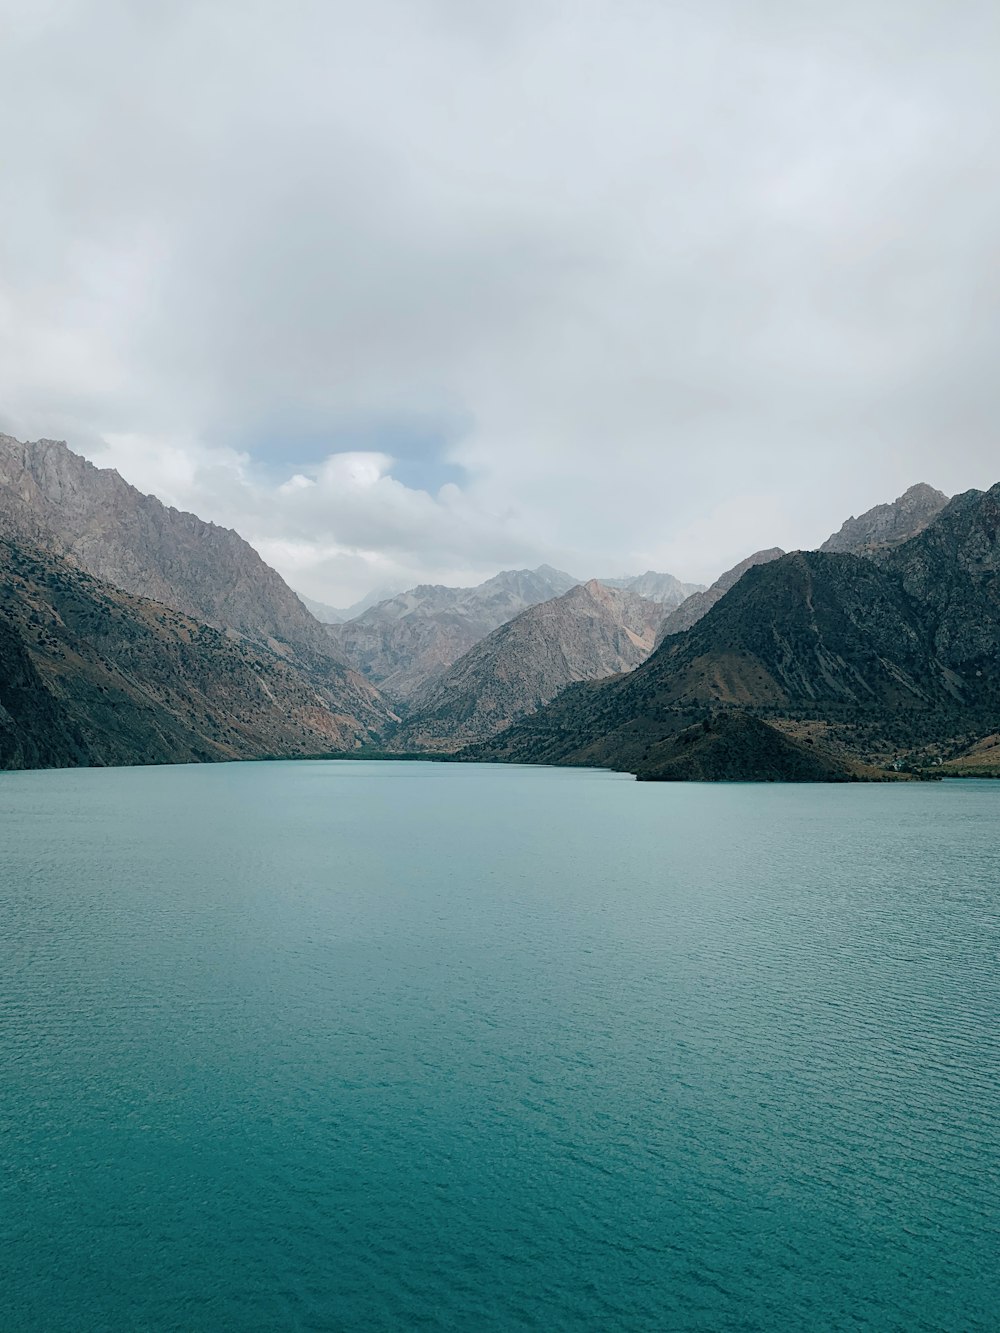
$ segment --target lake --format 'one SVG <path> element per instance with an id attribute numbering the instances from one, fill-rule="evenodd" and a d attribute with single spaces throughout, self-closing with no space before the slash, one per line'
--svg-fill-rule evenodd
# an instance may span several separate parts
<path id="1" fill-rule="evenodd" d="M 1000 782 L 856 786 L 647 785 L 604 772 L 397 762 L 303 762 L 0 774 L 0 1325 L 5 1331 L 164 1330 L 735 1330 L 756 1333 L 997 1329 L 1000 1197 Z"/>

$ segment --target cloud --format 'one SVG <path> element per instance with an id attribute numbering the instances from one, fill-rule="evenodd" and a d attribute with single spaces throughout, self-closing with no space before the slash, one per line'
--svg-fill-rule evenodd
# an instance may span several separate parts
<path id="1" fill-rule="evenodd" d="M 11 115 L 0 121 L 0 416 L 18 434 L 57 435 L 166 499 L 237 527 L 307 593 L 346 602 L 374 583 L 483 576 L 501 565 L 553 562 L 585 575 L 652 564 L 707 580 L 755 546 L 816 544 L 845 517 L 924 479 L 951 491 L 995 481 L 996 362 L 1000 339 L 995 238 L 1000 228 L 998 17 L 989 2 L 704 3 L 370 0 L 366 5 L 252 0 L 150 7 L 131 0 L 23 5 L 0 0 L 0 70 Z"/>

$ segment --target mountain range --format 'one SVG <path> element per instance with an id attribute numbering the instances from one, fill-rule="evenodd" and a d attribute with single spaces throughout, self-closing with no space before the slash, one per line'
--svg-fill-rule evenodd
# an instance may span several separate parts
<path id="1" fill-rule="evenodd" d="M 671 634 L 682 632 L 692 627 L 737 583 L 746 571 L 756 565 L 776 559 L 785 553 L 779 548 L 775 547 L 753 553 L 723 574 L 707 589 L 695 590 L 664 619 L 658 635 L 658 641 Z"/>
<path id="2" fill-rule="evenodd" d="M 667 636 L 649 660 L 631 674 L 569 688 L 543 710 L 468 752 L 468 757 L 611 766 L 649 778 L 692 776 L 760 777 L 760 751 L 768 750 L 767 772 L 791 777 L 808 751 L 832 778 L 949 764 L 961 769 L 966 753 L 982 753 L 983 739 L 1000 729 L 1000 484 L 987 492 L 971 491 L 953 499 L 912 538 L 860 555 L 828 551 L 797 552 L 754 565 L 690 630 Z M 724 773 L 710 771 L 725 740 Z M 704 773 L 694 773 L 700 755 L 709 766 Z"/>
<path id="3" fill-rule="evenodd" d="M 398 595 L 401 589 L 394 587 L 375 589 L 351 605 L 345 608 L 336 608 L 299 593 L 299 598 L 312 615 L 323 624 L 338 625 L 356 618 L 371 607 Z"/>
<path id="4" fill-rule="evenodd" d="M 343 623 L 322 623 L 240 535 L 166 506 L 51 440 L 26 444 L 0 435 L 0 767 L 162 762 L 364 751 L 446 752 L 461 758 L 608 765 L 648 778 L 847 779 L 905 772 L 1000 772 L 1000 560 L 996 552 L 1000 488 L 948 498 L 924 484 L 847 522 L 815 552 L 756 551 L 705 590 L 657 572 L 584 583 L 552 567 L 504 572 L 471 589 L 427 585 L 370 601 Z"/>
<path id="5" fill-rule="evenodd" d="M 858 517 L 850 517 L 835 534 L 831 535 L 819 548 L 821 552 L 844 553 L 862 555 L 884 553 L 923 531 L 944 508 L 948 502 L 948 496 L 926 484 L 918 484 L 911 487 L 891 504 L 880 504 Z"/>
<path id="6" fill-rule="evenodd" d="M 595 580 L 533 606 L 484 637 L 447 670 L 431 679 L 411 697 L 403 724 L 391 738 L 391 748 L 411 750 L 451 750 L 491 736 L 550 701 L 570 683 L 631 670 L 645 660 L 654 647 L 656 631 L 663 614 L 662 605 L 620 587 L 609 587 Z"/>
<path id="7" fill-rule="evenodd" d="M 424 709 L 427 705 L 427 688 L 444 677 L 451 667 L 495 630 L 508 623 L 528 608 L 539 606 L 581 585 L 581 580 L 545 564 L 533 570 L 504 571 L 477 586 L 465 587 L 422 585 L 383 599 L 370 598 L 360 613 L 335 625 L 327 608 L 328 631 L 339 655 L 406 709 Z M 657 620 L 700 589 L 702 585 L 684 584 L 672 575 L 649 570 L 645 574 L 600 580 L 601 586 L 636 595 L 658 606 Z M 550 680 L 533 691 L 537 702 L 551 685 Z M 561 682 L 562 686 L 579 677 L 569 672 Z"/>
<path id="8" fill-rule="evenodd" d="M 325 627 L 335 651 L 374 684 L 397 700 L 406 700 L 432 677 L 447 668 L 482 638 L 526 608 L 566 592 L 578 582 L 572 576 L 546 565 L 534 570 L 505 571 L 473 588 L 421 585 L 371 607 L 347 623 Z"/>

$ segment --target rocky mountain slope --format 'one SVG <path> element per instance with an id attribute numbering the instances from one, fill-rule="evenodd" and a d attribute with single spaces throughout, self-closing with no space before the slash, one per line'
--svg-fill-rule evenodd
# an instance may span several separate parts
<path id="1" fill-rule="evenodd" d="M 757 565 L 777 559 L 785 553 L 776 547 L 756 552 L 723 574 L 708 588 L 693 592 L 662 622 L 658 638 L 662 639 L 669 635 L 682 632 L 690 628 L 716 604 L 740 579 L 747 570 Z"/>
<path id="2" fill-rule="evenodd" d="M 162 605 L 121 591 L 47 551 L 0 537 L 0 768 L 183 762 L 339 751 L 370 742 L 385 720 L 381 700 L 370 686 L 367 706 L 355 691 L 352 713 L 342 710 L 342 681 L 321 682 L 281 656 Z"/>
<path id="3" fill-rule="evenodd" d="M 423 686 L 411 697 L 409 716 L 392 741 L 392 747 L 407 750 L 453 750 L 474 741 L 486 739 L 548 702 L 570 683 L 630 670 L 642 663 L 652 650 L 663 607 L 626 589 L 609 588 L 594 580 L 528 609 L 481 640 L 447 670 Z"/>
<path id="4" fill-rule="evenodd" d="M 566 592 L 578 582 L 571 576 L 545 565 L 535 570 L 505 571 L 471 589 L 424 584 L 376 605 L 346 624 L 326 626 L 333 645 L 343 658 L 392 697 L 407 700 L 430 678 L 446 669 L 478 641 L 523 610 Z"/>
<path id="5" fill-rule="evenodd" d="M 948 502 L 946 495 L 923 482 L 911 487 L 893 502 L 879 505 L 858 517 L 851 517 L 819 549 L 824 552 L 865 555 L 897 546 L 917 535 L 938 515 Z"/>
<path id="6" fill-rule="evenodd" d="M 712 728 L 721 712 L 751 716 L 799 747 L 806 746 L 847 775 L 859 765 L 919 767 L 957 757 L 1000 726 L 1000 488 L 958 496 L 920 533 L 878 561 L 832 552 L 798 552 L 755 566 L 687 632 L 670 636 L 644 665 L 629 675 L 566 690 L 554 703 L 468 754 L 540 762 L 598 763 L 648 776 L 670 776 L 681 735 L 697 724 Z M 745 777 L 754 775 L 766 733 L 753 734 L 740 722 L 743 760 L 732 768 Z"/>
<path id="7" fill-rule="evenodd" d="M 129 485 L 113 470 L 97 468 L 60 442 L 48 440 L 25 443 L 0 435 L 0 533 L 43 545 L 100 579 L 137 596 L 152 599 L 203 622 L 278 648 L 300 645 L 325 656 L 334 656 L 329 636 L 280 576 L 236 533 L 167 506 Z"/>
<path id="8" fill-rule="evenodd" d="M 819 549 L 824 552 L 866 555 L 882 553 L 908 540 L 923 530 L 948 502 L 948 496 L 921 482 L 911 487 L 893 502 L 879 505 L 857 518 L 851 517 Z M 707 589 L 694 591 L 664 620 L 659 639 L 688 630 L 737 583 L 746 571 L 756 565 L 777 559 L 785 553 L 776 547 L 756 552 L 726 572 Z"/>

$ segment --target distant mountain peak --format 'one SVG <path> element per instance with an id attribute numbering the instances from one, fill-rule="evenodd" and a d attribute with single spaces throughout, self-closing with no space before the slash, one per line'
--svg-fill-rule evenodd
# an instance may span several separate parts
<path id="1" fill-rule="evenodd" d="M 443 585 L 419 585 L 374 606 L 347 623 L 328 626 L 328 632 L 345 659 L 372 681 L 401 699 L 406 699 L 432 678 L 449 667 L 482 638 L 529 607 L 557 597 L 577 585 L 578 579 L 547 564 L 534 569 L 504 570 L 474 587 L 450 587 Z"/>
<path id="2" fill-rule="evenodd" d="M 414 693 L 409 702 L 409 714 L 392 743 L 399 749 L 453 750 L 464 745 L 485 740 L 550 701 L 568 685 L 630 671 L 646 659 L 654 647 L 656 628 L 662 615 L 662 606 L 625 588 L 610 587 L 594 578 L 558 596 L 528 608 L 475 644 L 451 666 Z"/>
<path id="3" fill-rule="evenodd" d="M 693 594 L 704 590 L 704 585 L 699 584 L 683 583 L 671 574 L 648 569 L 643 574 L 619 576 L 599 580 L 607 587 L 627 589 L 649 600 L 658 602 L 667 610 L 672 610 Z"/>
<path id="4" fill-rule="evenodd" d="M 947 495 L 922 482 L 913 485 L 892 502 L 877 505 L 859 516 L 848 518 L 838 531 L 827 539 L 819 549 L 823 552 L 867 555 L 877 551 L 890 549 L 918 535 L 944 508 L 948 502 Z"/>

